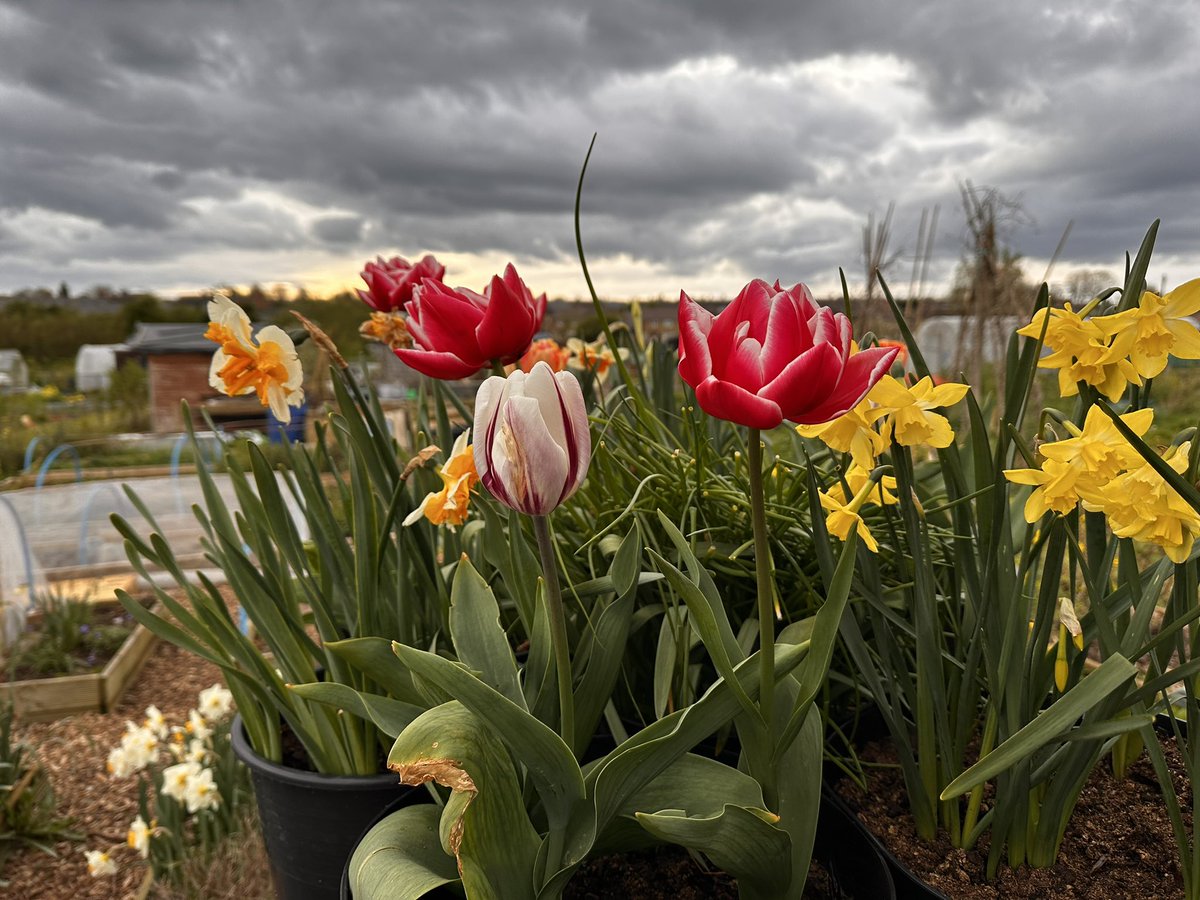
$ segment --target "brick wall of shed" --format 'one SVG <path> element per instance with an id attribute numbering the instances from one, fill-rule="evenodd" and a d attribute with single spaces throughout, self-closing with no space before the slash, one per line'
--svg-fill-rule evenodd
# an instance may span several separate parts
<path id="1" fill-rule="evenodd" d="M 165 354 L 148 357 L 147 363 L 152 431 L 162 433 L 182 431 L 184 426 L 179 402 L 186 399 L 195 411 L 199 407 L 199 402 L 220 395 L 209 386 L 209 370 L 212 358 L 211 354 Z"/>

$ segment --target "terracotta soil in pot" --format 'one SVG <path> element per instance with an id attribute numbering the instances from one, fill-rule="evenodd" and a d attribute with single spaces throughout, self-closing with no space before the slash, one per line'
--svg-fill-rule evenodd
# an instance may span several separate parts
<path id="1" fill-rule="evenodd" d="M 890 743 L 868 743 L 858 754 L 867 765 L 867 791 L 844 779 L 837 790 L 864 823 L 911 872 L 953 900 L 1012 900 L 1016 898 L 1053 898 L 1057 900 L 1174 900 L 1183 896 L 1174 838 L 1158 781 L 1144 752 L 1123 781 L 1113 778 L 1109 757 L 1103 757 L 1085 785 L 1067 829 L 1057 864 L 1045 869 L 1001 867 L 996 879 L 989 883 L 985 878 L 988 843 L 985 836 L 971 852 L 953 848 L 942 833 L 935 844 L 926 844 L 917 835 L 909 814 L 904 784 Z M 1162 744 L 1188 824 L 1191 793 L 1183 763 L 1171 740 Z"/>
<path id="2" fill-rule="evenodd" d="M 720 870 L 702 869 L 682 847 L 660 847 L 644 851 L 606 856 L 587 860 L 571 879 L 564 893 L 565 900 L 611 900 L 618 897 L 642 900 L 737 900 L 738 892 L 735 879 Z M 846 895 L 838 889 L 825 869 L 814 861 L 803 897 L 813 900 L 845 900 Z"/>

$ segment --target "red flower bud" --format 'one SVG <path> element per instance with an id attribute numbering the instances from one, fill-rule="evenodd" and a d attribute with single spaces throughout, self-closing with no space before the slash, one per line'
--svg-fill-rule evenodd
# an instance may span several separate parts
<path id="1" fill-rule="evenodd" d="M 427 255 L 414 265 L 403 258 L 398 256 L 388 260 L 378 257 L 375 262 L 367 263 L 361 275 L 368 287 L 366 291 L 359 289 L 357 293 L 364 303 L 380 312 L 401 312 L 411 299 L 414 288 L 425 277 L 441 282 L 446 270 L 432 255 Z"/>

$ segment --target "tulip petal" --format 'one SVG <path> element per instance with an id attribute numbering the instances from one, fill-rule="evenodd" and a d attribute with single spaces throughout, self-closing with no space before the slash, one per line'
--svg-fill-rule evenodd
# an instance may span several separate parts
<path id="1" fill-rule="evenodd" d="M 540 413 L 553 440 L 561 447 L 566 448 L 567 440 L 566 435 L 567 427 L 563 417 L 559 389 L 553 372 L 547 363 L 541 362 L 534 365 L 523 381 L 523 395 L 534 399 L 538 402 Z"/>
<path id="2" fill-rule="evenodd" d="M 496 477 L 496 470 L 499 464 L 507 460 L 507 450 L 499 438 L 500 412 L 507 392 L 511 390 L 514 382 L 524 379 L 523 373 L 514 373 L 507 379 L 497 376 L 491 376 L 484 381 L 477 392 L 472 431 L 476 438 L 472 446 L 476 471 L 485 488 L 499 500 L 509 506 L 515 508 L 503 483 Z"/>
<path id="3" fill-rule="evenodd" d="M 836 348 L 826 343 L 820 343 L 801 354 L 784 368 L 782 372 L 759 392 L 759 396 L 775 402 L 783 412 L 784 418 L 795 419 L 806 411 L 825 402 L 836 387 L 842 372 L 842 362 Z"/>
<path id="4" fill-rule="evenodd" d="M 474 374 L 482 368 L 483 364 L 464 361 L 451 352 L 419 349 L 415 348 L 400 348 L 393 351 L 397 357 L 411 368 L 425 375 L 444 380 L 454 380 L 464 378 Z"/>
<path id="5" fill-rule="evenodd" d="M 757 393 L 764 384 L 762 355 L 762 348 L 758 341 L 752 337 L 746 337 L 736 342 L 724 365 L 715 367 L 713 374 L 720 379 L 731 382 L 744 388 L 753 393 Z"/>
<path id="6" fill-rule="evenodd" d="M 782 422 L 783 416 L 778 404 L 771 400 L 754 394 L 735 384 L 720 381 L 715 377 L 711 376 L 696 387 L 697 401 L 706 412 L 713 416 L 745 426 L 764 430 L 776 427 Z"/>
<path id="7" fill-rule="evenodd" d="M 828 400 L 803 413 L 801 418 L 793 418 L 799 424 L 819 424 L 839 417 L 855 407 L 888 372 L 898 352 L 898 348 L 872 348 L 853 355 L 847 360 L 838 383 Z"/>
<path id="8" fill-rule="evenodd" d="M 514 285 L 494 275 L 488 293 L 488 303 L 483 316 L 474 330 L 475 342 L 483 359 L 519 358 L 528 347 L 539 324 L 532 319 L 532 300 L 527 289 L 510 265 L 506 271 L 506 279 L 511 274 Z"/>
<path id="9" fill-rule="evenodd" d="M 728 306 L 715 316 L 710 330 L 708 343 L 710 348 L 729 348 L 733 346 L 735 333 L 739 326 L 755 317 L 761 319 L 761 329 L 759 333 L 750 335 L 761 341 L 765 337 L 766 321 L 769 315 L 770 299 L 774 292 L 770 285 L 760 279 L 755 279 L 746 285 Z"/>
<path id="10" fill-rule="evenodd" d="M 423 349 L 434 351 L 449 351 L 462 358 L 485 361 L 489 358 L 481 354 L 474 335 L 484 315 L 468 299 L 457 292 L 429 281 L 420 291 L 416 299 L 410 303 L 410 317 L 419 327 L 415 330 L 409 328 L 415 339 Z"/>
<path id="11" fill-rule="evenodd" d="M 568 477 L 559 504 L 564 501 L 577 490 L 586 478 L 591 456 L 591 441 L 586 408 L 580 384 L 575 376 L 567 372 L 554 374 L 555 384 L 558 389 L 562 417 L 567 424 L 566 437 L 567 441 L 566 448 L 569 466 Z"/>
<path id="12" fill-rule="evenodd" d="M 685 383 L 694 388 L 712 374 L 712 361 L 708 341 L 714 320 L 714 316 L 681 291 L 678 312 L 679 338 L 679 373 Z"/>
<path id="13" fill-rule="evenodd" d="M 504 483 L 510 497 L 516 500 L 518 510 L 531 515 L 545 515 L 554 509 L 567 484 L 569 466 L 565 449 L 555 441 L 542 414 L 538 399 L 526 396 L 510 396 L 501 409 L 501 430 L 507 429 L 509 435 L 499 434 L 499 441 L 511 440 L 506 446 L 507 454 L 495 474 Z"/>
<path id="14" fill-rule="evenodd" d="M 793 302 L 776 302 L 771 309 L 762 350 L 762 374 L 764 383 L 768 383 L 780 374 L 787 365 L 809 346 L 804 340 L 804 334 L 801 328 L 797 305 Z"/>

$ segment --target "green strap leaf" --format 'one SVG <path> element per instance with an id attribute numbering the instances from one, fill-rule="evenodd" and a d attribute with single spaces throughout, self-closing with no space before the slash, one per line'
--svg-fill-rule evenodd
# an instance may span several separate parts
<path id="1" fill-rule="evenodd" d="M 565 829 L 573 805 L 584 798 L 584 784 L 582 774 L 571 751 L 556 733 L 522 708 L 456 664 L 434 654 L 393 643 L 393 651 L 402 663 L 416 675 L 452 695 L 480 719 L 526 768 L 545 808 L 550 832 Z M 561 861 L 551 860 L 556 869 Z"/>
<path id="2" fill-rule="evenodd" d="M 940 794 L 940 800 L 948 800 L 966 793 L 1023 760 L 1048 743 L 1063 736 L 1077 720 L 1137 674 L 1136 667 L 1123 656 L 1115 653 L 1073 687 L 1049 708 L 1023 727 L 1005 742 L 953 780 Z"/>
<path id="3" fill-rule="evenodd" d="M 424 711 L 422 707 L 385 697 L 359 692 L 346 685 L 334 682 L 317 682 L 290 686 L 290 690 L 298 696 L 340 709 L 344 709 L 372 722 L 386 735 L 394 739 L 416 718 Z"/>

